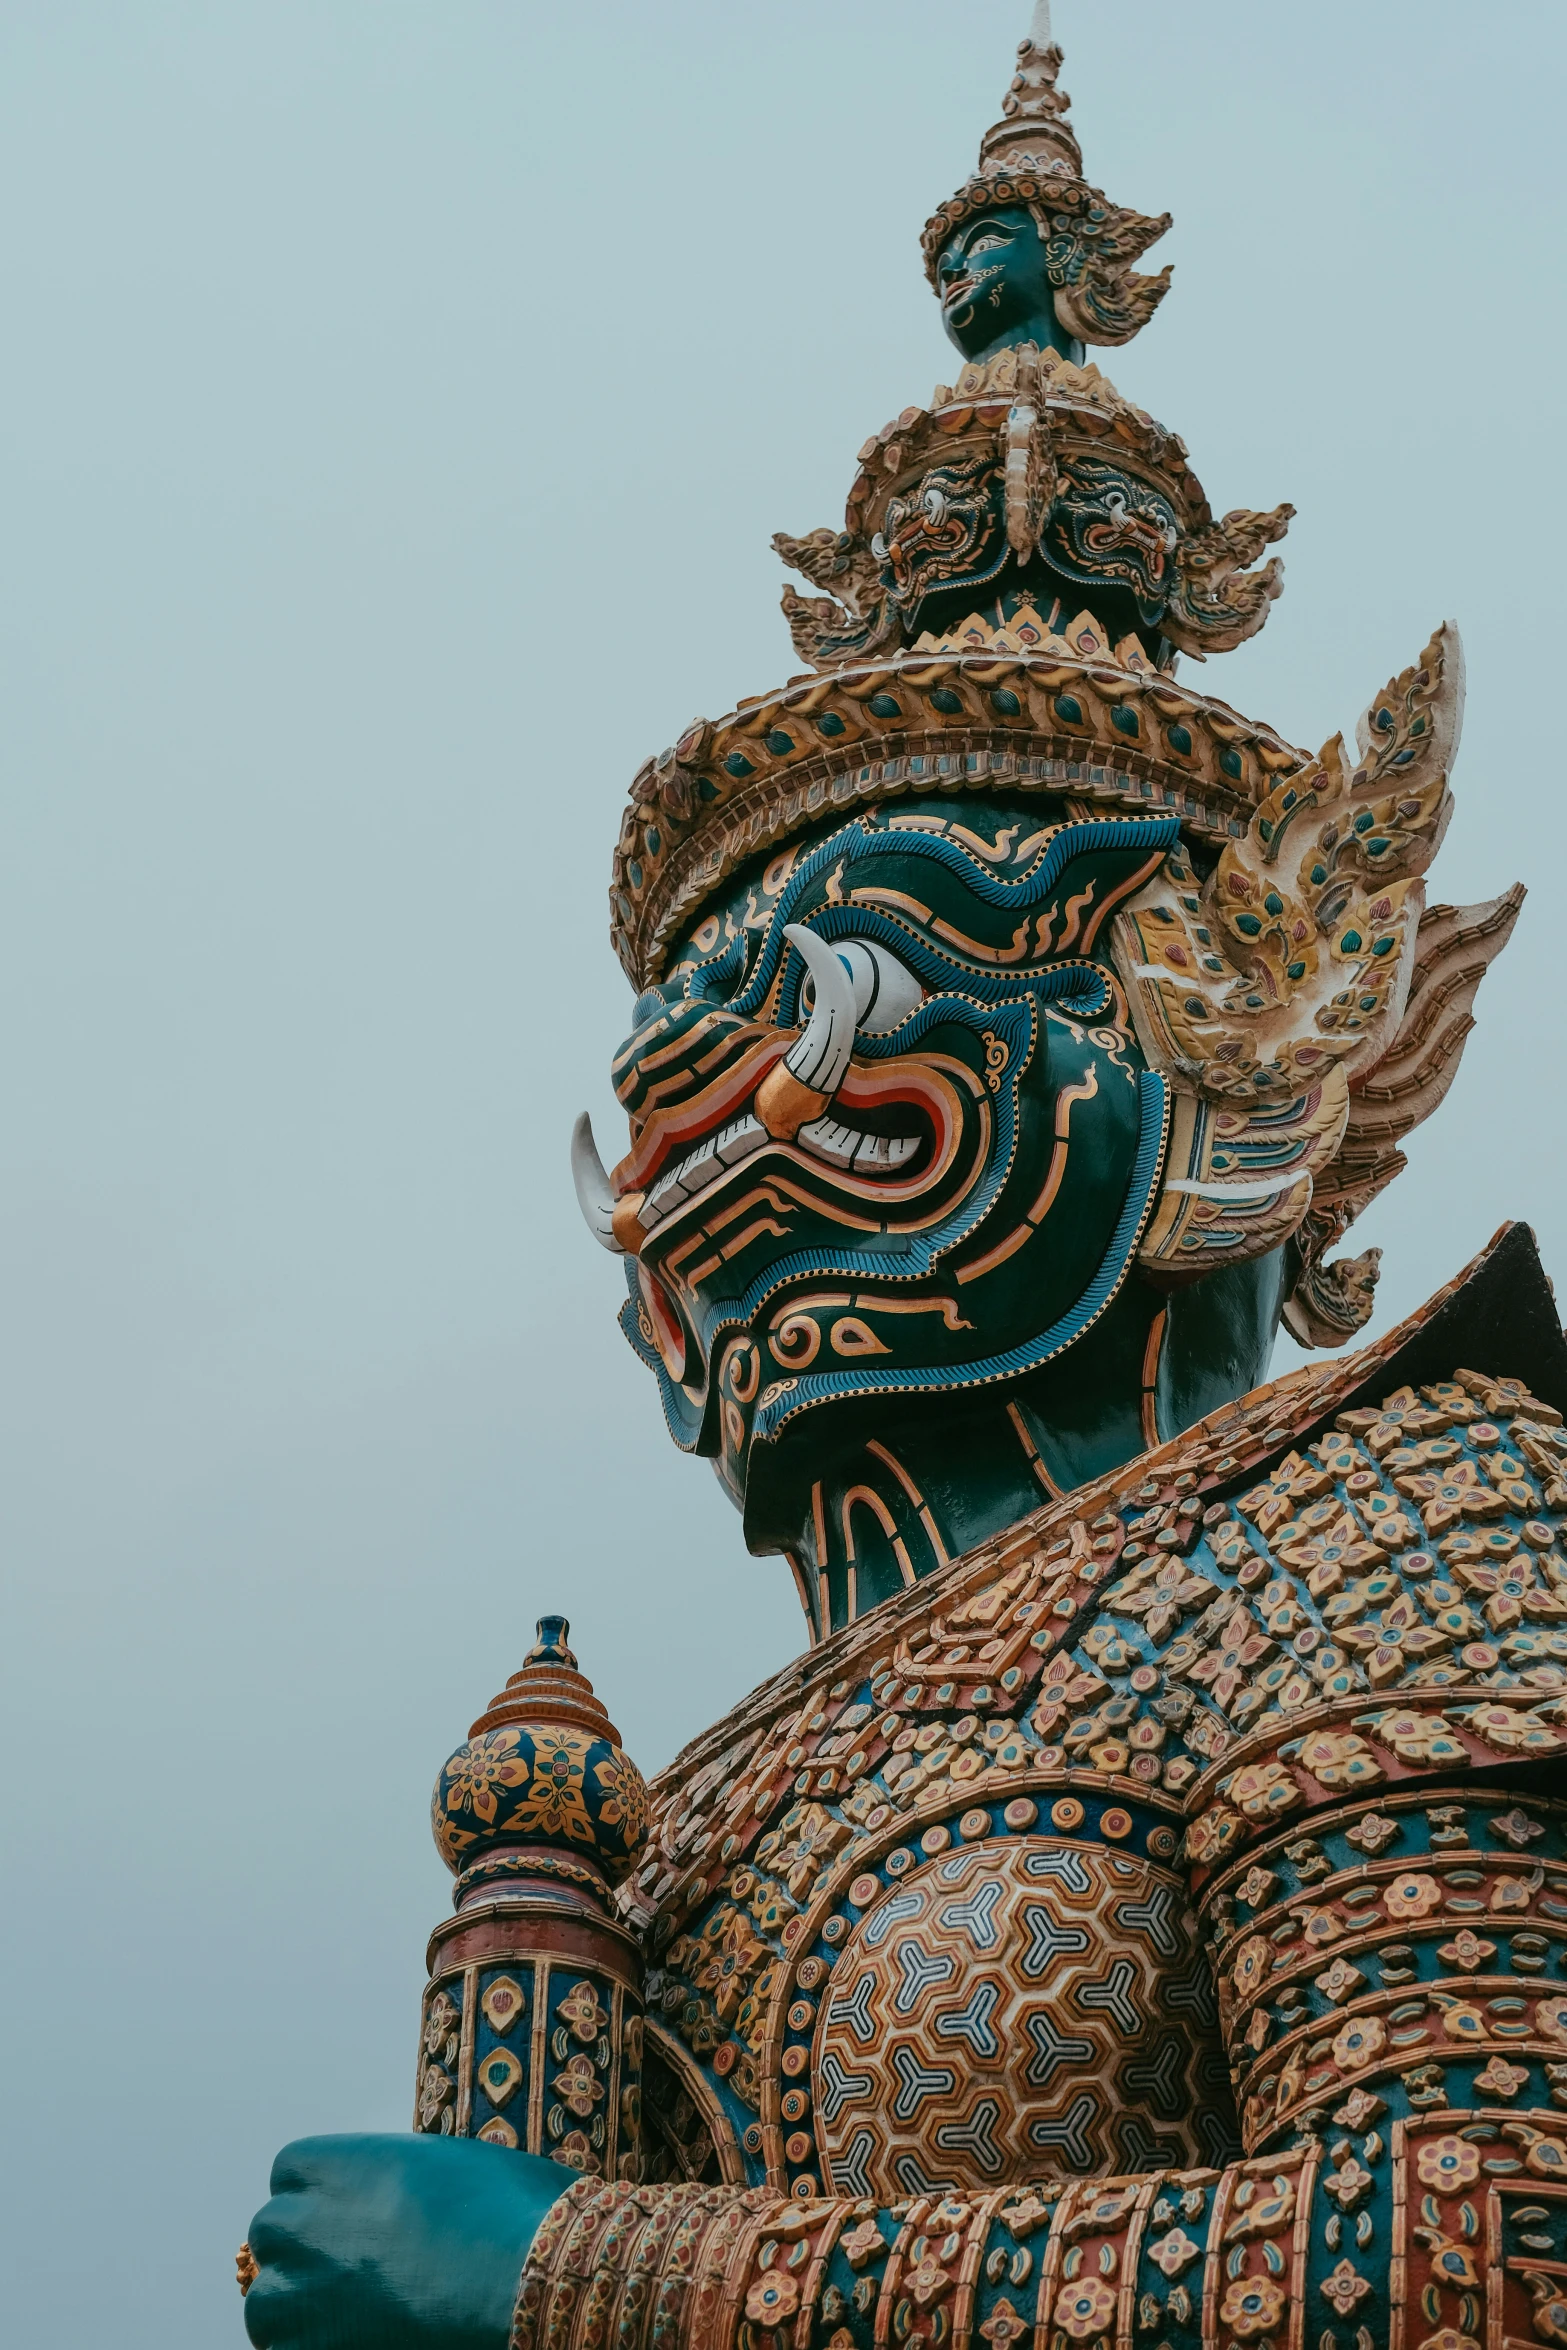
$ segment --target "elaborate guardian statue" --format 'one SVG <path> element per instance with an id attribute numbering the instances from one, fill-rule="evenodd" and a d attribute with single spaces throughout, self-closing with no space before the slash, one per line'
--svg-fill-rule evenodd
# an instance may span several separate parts
<path id="1" fill-rule="evenodd" d="M 1043 8 L 972 178 L 926 224 L 922 245 L 958 370 L 863 446 L 842 525 L 776 541 L 812 592 L 783 594 L 802 675 L 689 730 L 636 776 L 613 860 L 612 935 L 636 998 L 614 1071 L 629 1147 L 608 1173 L 583 1120 L 572 1148 L 587 1223 L 625 1265 L 624 1335 L 648 1367 L 676 1443 L 713 1461 L 755 1550 L 787 1557 L 804 1610 L 807 1649 L 644 1787 L 555 1618 L 441 1772 L 433 1815 L 455 1902 L 431 1940 L 411 2136 L 310 2140 L 284 2151 L 240 2262 L 252 2341 L 316 2350 L 1230 2350 L 1567 2350 L 1567 1344 L 1527 1229 L 1515 1225 L 1411 1320 L 1372 1347 L 1262 1385 L 1280 1321 L 1303 1346 L 1342 1350 L 1369 1317 L 1379 1252 L 1329 1253 L 1404 1164 L 1399 1145 L 1453 1082 L 1478 985 L 1522 902 L 1428 903 L 1463 707 L 1458 634 L 1446 625 L 1373 696 L 1354 742 L 1301 750 L 1177 674 L 1263 626 L 1290 507 L 1213 516 L 1181 443 L 1085 355 L 1132 339 L 1167 289 L 1135 266 L 1168 223 L 1122 209 L 1086 180 Z"/>

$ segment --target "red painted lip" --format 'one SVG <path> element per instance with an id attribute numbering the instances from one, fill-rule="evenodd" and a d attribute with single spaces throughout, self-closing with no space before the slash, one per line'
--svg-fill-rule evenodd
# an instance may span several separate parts
<path id="1" fill-rule="evenodd" d="M 616 1198 L 648 1190 L 672 1159 L 687 1155 L 704 1137 L 721 1129 L 739 1114 L 769 1071 L 794 1043 L 797 1032 L 779 1031 L 754 1044 L 714 1084 L 669 1110 L 654 1111 L 629 1154 L 612 1170 L 610 1181 Z"/>
<path id="2" fill-rule="evenodd" d="M 852 1173 L 818 1157 L 803 1146 L 774 1140 L 768 1147 L 785 1152 L 818 1179 L 859 1197 L 904 1201 L 915 1197 L 948 1172 L 961 1137 L 962 1114 L 949 1078 L 914 1055 L 883 1063 L 853 1063 L 823 1116 L 838 1115 L 852 1123 L 858 1114 L 883 1114 L 896 1105 L 912 1109 L 928 1147 L 918 1152 L 909 1173 Z M 700 1143 L 745 1111 L 762 1079 L 793 1040 L 788 1034 L 770 1038 L 714 1086 L 676 1113 L 666 1114 L 656 1138 L 646 1135 L 611 1177 L 617 1198 L 650 1190 L 666 1165 L 692 1154 Z"/>
<path id="3" fill-rule="evenodd" d="M 953 308 L 962 302 L 971 300 L 990 280 L 999 274 L 999 263 L 967 273 L 961 278 L 952 281 L 940 298 L 943 311 Z"/>

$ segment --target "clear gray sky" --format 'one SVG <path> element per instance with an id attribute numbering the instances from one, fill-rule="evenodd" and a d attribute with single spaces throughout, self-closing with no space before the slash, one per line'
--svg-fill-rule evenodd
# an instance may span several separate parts
<path id="1" fill-rule="evenodd" d="M 608 1148 L 618 1131 L 605 1071 L 627 1004 L 606 940 L 607 860 L 629 776 L 684 725 L 792 672 L 769 533 L 836 520 L 861 440 L 951 370 L 918 263 L 917 229 L 966 171 L 1006 84 L 1027 0 L 673 0 L 666 7 L 504 0 L 4 0 L 0 12 L 0 1568 L 3 1578 L 5 2089 L 0 2101 L 0 2329 L 36 2349 L 203 2350 L 242 2338 L 230 2263 L 280 2141 L 303 2130 L 407 2126 L 424 1937 L 447 1900 L 425 1819 L 433 1770 L 557 1606 L 637 1759 L 650 1771 L 796 1646 L 798 1612 L 781 1562 L 749 1562 L 712 1476 L 668 1446 L 650 1384 L 612 1326 L 620 1276 L 580 1229 L 565 1166 L 570 1117 L 591 1104 Z M 1314 746 L 1456 613 L 1470 652 L 1469 725 L 1435 895 L 1475 899 L 1522 875 L 1534 890 L 1452 1097 L 1363 1231 L 1387 1249 L 1381 1328 L 1517 1215 L 1567 1270 L 1561 1094 L 1562 101 L 1567 13 L 1539 3 L 1062 0 L 1056 18 L 1091 174 L 1123 202 L 1176 214 L 1167 306 L 1108 372 L 1186 438 L 1215 508 L 1294 500 L 1286 595 L 1261 639 L 1208 672 L 1215 689 Z"/>

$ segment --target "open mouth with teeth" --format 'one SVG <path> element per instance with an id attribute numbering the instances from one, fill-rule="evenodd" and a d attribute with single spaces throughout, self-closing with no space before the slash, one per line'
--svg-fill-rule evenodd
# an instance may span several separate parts
<path id="1" fill-rule="evenodd" d="M 667 1426 L 681 1448 L 713 1459 L 726 1486 L 770 1527 L 774 1476 L 793 1476 L 785 1431 L 864 1403 L 868 1427 L 886 1399 L 1009 1380 L 1053 1360 L 1109 1311 L 1128 1276 L 1152 1209 L 1170 1130 L 1168 1093 L 1142 1062 L 1114 964 L 1093 953 L 1107 917 L 1165 861 L 1177 819 L 1079 817 L 1042 825 L 1010 801 L 971 824 L 969 807 L 914 807 L 843 826 L 714 902 L 661 977 L 642 992 L 612 1070 L 630 1146 L 611 1174 L 600 1163 L 584 1119 L 573 1150 L 579 1200 L 594 1236 L 624 1259 L 620 1330 L 657 1380 Z"/>
<path id="2" fill-rule="evenodd" d="M 703 1381 L 713 1333 L 750 1314 L 749 1288 L 779 1264 L 779 1252 L 803 1249 L 812 1265 L 831 1265 L 838 1253 L 879 1245 L 901 1249 L 966 1191 L 983 1164 L 991 1127 L 988 1109 L 976 1108 L 972 1083 L 941 1056 L 907 1055 L 846 1067 L 825 1108 L 787 1065 L 802 1058 L 810 1024 L 787 1056 L 772 1047 L 749 1053 L 738 1098 L 734 1070 L 652 1136 L 648 1131 L 606 1184 L 611 1243 L 636 1260 L 635 1289 L 667 1373 L 692 1395 L 691 1380 Z M 815 1115 L 798 1116 L 802 1095 Z"/>
<path id="3" fill-rule="evenodd" d="M 776 1140 L 756 1116 L 748 1114 L 719 1129 L 669 1165 L 645 1195 L 637 1214 L 644 1231 L 649 1233 L 678 1207 L 702 1194 L 735 1167 Z M 866 1130 L 828 1114 L 799 1127 L 793 1139 L 798 1147 L 825 1165 L 858 1177 L 896 1176 L 906 1171 L 920 1153 L 925 1137 L 917 1133 L 890 1134 Z"/>
<path id="4" fill-rule="evenodd" d="M 743 1056 L 709 1090 L 666 1120 L 655 1113 L 627 1159 L 609 1177 L 598 1157 L 586 1118 L 577 1122 L 572 1160 L 582 1212 L 602 1245 L 634 1255 L 678 1211 L 710 1194 L 757 1153 L 783 1145 L 789 1157 L 815 1163 L 857 1193 L 867 1185 L 905 1198 L 951 1161 L 962 1119 L 948 1085 L 915 1064 L 851 1065 L 859 1023 L 879 1017 L 893 1025 L 919 1004 L 920 990 L 909 974 L 858 942 L 836 951 L 813 932 L 791 925 L 784 931 L 806 965 L 805 1026 L 790 1043 L 768 1038 Z M 889 997 L 883 1014 L 875 1008 L 884 992 Z"/>

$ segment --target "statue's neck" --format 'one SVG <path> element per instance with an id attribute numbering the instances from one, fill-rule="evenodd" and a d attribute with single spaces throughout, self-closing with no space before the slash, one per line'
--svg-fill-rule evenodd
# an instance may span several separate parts
<path id="1" fill-rule="evenodd" d="M 1169 1294 L 1134 1279 L 1080 1341 L 1034 1372 L 1014 1382 L 843 1406 L 833 1416 L 805 1414 L 779 1446 L 752 1453 L 745 1512 L 747 1542 L 754 1551 L 782 1551 L 791 1560 L 813 1642 L 863 1616 L 880 1601 L 942 1567 L 1062 1495 L 1091 1482 L 1256 1386 L 1266 1375 L 1278 1318 L 1283 1251 Z"/>
<path id="2" fill-rule="evenodd" d="M 1066 331 L 1057 318 L 1052 305 L 998 331 L 992 339 L 982 344 L 976 342 L 972 331 L 960 342 L 948 332 L 966 361 L 983 363 L 1005 349 L 1026 344 L 1053 349 L 1072 364 L 1081 366 L 1086 358 L 1085 346 Z"/>
<path id="3" fill-rule="evenodd" d="M 1135 1405 L 1104 1413 L 1092 1439 L 1045 1424 L 1024 1383 L 1007 1397 L 987 1390 L 977 1402 L 940 1396 L 928 1410 L 904 1412 L 852 1446 L 838 1448 L 811 1482 L 804 1521 L 788 1551 L 814 1640 L 862 1616 L 884 1598 L 938 1569 L 1095 1474 L 1134 1456 L 1150 1440 Z"/>

